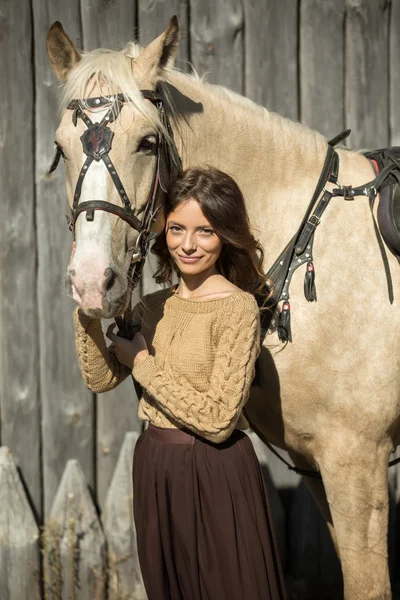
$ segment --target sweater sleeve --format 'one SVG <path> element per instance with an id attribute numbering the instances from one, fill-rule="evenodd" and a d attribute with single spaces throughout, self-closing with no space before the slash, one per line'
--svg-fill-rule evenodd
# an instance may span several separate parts
<path id="1" fill-rule="evenodd" d="M 248 396 L 255 370 L 255 362 L 260 350 L 260 323 L 258 307 L 254 299 L 239 295 L 232 303 L 232 310 L 224 316 L 220 338 L 217 346 L 215 360 L 210 380 L 209 389 L 205 392 L 200 392 L 193 387 L 183 375 L 175 378 L 157 366 L 157 356 L 150 356 L 134 367 L 133 372 L 135 378 L 155 400 L 161 410 L 181 426 L 189 428 L 197 434 L 215 443 L 223 442 L 234 430 Z"/>
<path id="2" fill-rule="evenodd" d="M 130 368 L 119 362 L 114 352 L 114 344 L 107 347 L 101 325 L 100 319 L 91 319 L 78 307 L 74 312 L 75 343 L 78 360 L 79 365 L 83 379 L 87 387 L 94 392 L 101 393 L 109 391 L 115 388 L 131 374 Z M 137 310 L 133 312 L 136 319 L 140 318 Z"/>

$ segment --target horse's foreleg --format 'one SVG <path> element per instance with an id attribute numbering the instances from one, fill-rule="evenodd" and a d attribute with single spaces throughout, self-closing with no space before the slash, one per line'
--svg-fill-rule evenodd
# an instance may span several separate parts
<path id="1" fill-rule="evenodd" d="M 388 568 L 387 534 L 388 522 L 388 502 L 387 469 L 390 447 L 376 444 L 365 439 L 343 436 L 343 432 L 335 438 L 343 441 L 340 447 L 329 445 L 324 448 L 319 464 L 334 526 L 343 574 L 345 600 L 391 600 L 391 595 Z"/>

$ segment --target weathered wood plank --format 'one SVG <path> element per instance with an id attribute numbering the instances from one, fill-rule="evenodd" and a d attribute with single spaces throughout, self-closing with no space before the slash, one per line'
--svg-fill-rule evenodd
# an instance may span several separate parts
<path id="1" fill-rule="evenodd" d="M 245 94 L 254 101 L 281 115 L 295 120 L 299 119 L 298 110 L 298 0 L 281 0 L 277 2 L 273 0 L 244 0 L 245 30 Z"/>
<path id="2" fill-rule="evenodd" d="M 0 452 L 0 587 L 2 600 L 40 600 L 40 564 L 39 531 L 11 453 L 7 447 L 1 447 Z"/>
<path id="3" fill-rule="evenodd" d="M 109 600 L 131 597 L 137 600 L 146 600 L 146 595 L 141 574 L 137 551 L 136 532 L 133 517 L 132 463 L 133 453 L 138 436 L 136 432 L 128 432 L 125 437 L 112 481 L 108 492 L 103 519 L 104 529 L 107 538 L 109 558 Z"/>
<path id="4" fill-rule="evenodd" d="M 21 469 L 36 511 L 41 513 L 40 442 L 40 413 L 38 387 L 38 349 L 37 332 L 36 267 L 37 253 L 35 232 L 34 151 L 34 98 L 32 64 L 32 46 L 33 42 L 30 3 L 22 3 L 17 11 L 14 3 L 6 2 L 1 7 L 0 68 L 1 77 L 0 94 L 1 115 L 0 120 L 0 143 L 2 154 L 0 165 L 1 195 L 0 244 L 0 338 L 2 342 L 0 365 L 0 438 L 4 445 L 8 445 L 19 458 Z"/>
<path id="5" fill-rule="evenodd" d="M 114 0 L 111 2 L 108 0 L 81 0 L 81 8 L 83 39 L 84 47 L 86 51 L 101 47 L 115 49 L 123 48 L 126 43 L 136 38 L 136 4 L 135 0 Z"/>
<path id="6" fill-rule="evenodd" d="M 46 599 L 51 600 L 55 589 L 60 594 L 55 597 L 64 600 L 76 599 L 83 600 L 103 600 L 106 586 L 106 541 L 82 470 L 77 460 L 69 460 L 67 464 L 54 500 L 49 519 L 45 527 L 44 546 L 46 593 Z"/>
<path id="7" fill-rule="evenodd" d="M 49 26 L 56 20 L 60 20 L 73 41 L 81 48 L 79 0 L 72 0 L 68 2 L 43 0 L 33 0 L 33 8 L 35 29 L 36 131 L 36 183 L 37 205 L 36 217 L 38 248 L 38 276 L 40 382 L 42 403 L 43 466 L 45 512 L 47 513 L 52 503 L 67 459 L 77 457 L 91 486 L 94 480 L 93 447 L 93 395 L 84 387 L 77 363 L 74 346 L 72 318 L 73 307 L 61 285 L 71 248 L 71 235 L 65 223 L 66 197 L 63 168 L 59 169 L 50 180 L 46 175 L 54 152 L 54 133 L 59 121 L 58 96 L 58 83 L 50 67 L 45 50 L 45 40 Z"/>
<path id="8" fill-rule="evenodd" d="M 345 81 L 345 101 L 346 127 L 351 128 L 352 132 L 350 143 L 353 148 L 376 148 L 387 146 L 389 141 L 388 86 L 388 20 L 390 3 L 373 0 L 346 0 L 347 15 L 346 20 L 345 49 L 346 74 Z"/>
<path id="9" fill-rule="evenodd" d="M 187 72 L 187 62 L 189 58 L 188 8 L 188 0 L 170 0 L 166 2 L 163 0 L 153 0 L 151 3 L 146 0 L 138 0 L 139 38 L 140 44 L 145 46 L 164 31 L 171 17 L 174 15 L 178 16 L 181 36 L 179 51 L 176 63 L 177 67 Z"/>
<path id="10" fill-rule="evenodd" d="M 300 4 L 300 87 L 300 119 L 302 123 L 321 132 L 329 138 L 333 137 L 344 130 L 344 66 L 343 62 L 344 48 L 344 33 L 345 0 L 325 0 L 321 2 L 317 0 L 302 0 Z"/>
<path id="11" fill-rule="evenodd" d="M 201 77 L 207 72 L 206 81 L 224 86 L 240 93 L 244 92 L 243 71 L 243 36 L 244 20 L 241 0 L 204 0 L 200 1 L 192 0 L 190 4 L 190 35 L 191 63 Z"/>
<path id="12" fill-rule="evenodd" d="M 140 431 L 141 427 L 137 415 L 137 401 L 132 381 L 130 377 L 116 389 L 106 394 L 96 395 L 96 421 L 93 425 L 96 429 L 96 492 L 99 505 L 103 508 L 106 495 L 117 460 L 120 448 L 126 431 L 133 430 Z M 123 46 L 135 37 L 136 19 L 136 1 L 120 0 L 111 3 L 106 0 L 97 1 L 93 0 L 88 2 L 81 0 L 82 18 L 82 34 L 85 51 L 100 47 L 109 47 L 113 50 Z M 104 332 L 110 321 L 103 321 Z"/>
<path id="13" fill-rule="evenodd" d="M 398 108 L 398 104 L 400 95 L 400 30 L 399 26 L 400 20 L 400 0 L 391 0 L 390 27 L 390 36 L 389 40 L 390 46 L 389 55 L 390 59 L 389 68 L 389 88 L 390 124 L 390 144 L 400 146 L 400 112 Z"/>

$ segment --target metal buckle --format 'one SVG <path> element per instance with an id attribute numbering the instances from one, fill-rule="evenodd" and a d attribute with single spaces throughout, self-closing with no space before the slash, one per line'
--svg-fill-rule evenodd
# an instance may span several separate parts
<path id="1" fill-rule="evenodd" d="M 315 227 L 317 227 L 320 223 L 320 218 L 316 215 L 312 214 L 314 215 L 311 215 L 307 222 L 311 225 Z M 315 221 L 315 222 L 311 220 L 314 219 Z"/>

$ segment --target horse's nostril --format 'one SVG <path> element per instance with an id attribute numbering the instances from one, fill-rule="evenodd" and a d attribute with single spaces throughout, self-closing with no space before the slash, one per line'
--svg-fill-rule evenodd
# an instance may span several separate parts
<path id="1" fill-rule="evenodd" d="M 104 288 L 107 292 L 108 291 L 112 288 L 116 279 L 116 274 L 112 268 L 108 267 L 104 272 Z"/>

